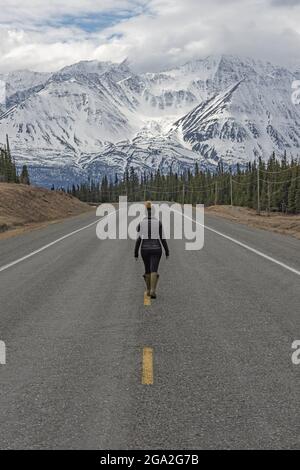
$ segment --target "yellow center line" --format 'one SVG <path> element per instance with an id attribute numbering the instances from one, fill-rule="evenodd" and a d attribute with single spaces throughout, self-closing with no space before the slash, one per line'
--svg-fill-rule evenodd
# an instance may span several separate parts
<path id="1" fill-rule="evenodd" d="M 148 347 L 144 347 L 146 348 L 143 348 L 143 361 L 142 380 L 142 384 L 145 385 L 153 385 L 153 349 Z"/>
<path id="2" fill-rule="evenodd" d="M 145 290 L 144 297 L 144 306 L 150 306 L 151 304 L 151 298 L 148 296 L 146 291 Z"/>

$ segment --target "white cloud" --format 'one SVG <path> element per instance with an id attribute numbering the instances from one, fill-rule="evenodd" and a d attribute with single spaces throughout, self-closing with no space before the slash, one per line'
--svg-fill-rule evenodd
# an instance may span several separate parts
<path id="1" fill-rule="evenodd" d="M 119 61 L 126 57 L 141 70 L 159 69 L 177 64 L 190 59 L 212 54 L 228 53 L 253 56 L 281 63 L 299 60 L 300 40 L 300 1 L 291 0 L 213 0 L 70 0 L 63 2 L 56 0 L 49 2 L 42 0 L 0 0 L 0 66 L 1 70 L 29 67 L 36 70 L 55 70 L 65 65 L 84 59 L 114 60 Z M 97 32 L 95 26 L 101 13 L 113 15 L 114 25 L 104 28 L 102 23 Z M 96 16 L 93 32 L 87 32 L 80 24 L 81 18 Z M 72 21 L 61 21 L 71 17 Z"/>
<path id="2" fill-rule="evenodd" d="M 97 13 L 118 12 L 134 11 L 139 12 L 141 7 L 146 1 L 140 0 L 67 0 L 63 1 L 59 0 L 53 0 L 49 1 L 41 0 L 0 0 L 0 22 L 10 22 L 13 24 L 19 23 L 36 24 L 41 21 L 47 21 L 60 18 L 67 15 L 74 16 Z"/>
<path id="3" fill-rule="evenodd" d="M 271 0 L 271 3 L 276 6 L 280 6 L 284 7 L 289 6 L 296 6 L 300 4 L 300 0 Z"/>

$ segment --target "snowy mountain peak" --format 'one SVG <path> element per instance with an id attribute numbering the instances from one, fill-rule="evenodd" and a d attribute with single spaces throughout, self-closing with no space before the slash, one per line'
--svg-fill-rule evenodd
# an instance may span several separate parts
<path id="1" fill-rule="evenodd" d="M 257 157 L 268 158 L 273 150 L 280 155 L 286 150 L 289 155 L 300 155 L 300 107 L 294 105 L 291 99 L 293 81 L 299 79 L 300 72 L 249 58 L 221 55 L 192 61 L 178 67 L 156 73 L 139 74 L 132 70 L 127 60 L 120 63 L 89 61 L 84 61 L 65 67 L 54 74 L 42 74 L 26 71 L 5 75 L 7 82 L 7 108 L 0 117 L 0 141 L 5 142 L 5 133 L 9 135 L 16 159 L 20 165 L 26 162 L 30 166 L 33 180 L 45 184 L 83 179 L 90 175 L 97 177 L 101 174 L 122 173 L 129 165 L 145 171 L 157 168 L 167 171 L 170 167 L 177 171 L 194 167 L 195 160 L 202 166 L 214 167 L 221 158 L 224 164 L 244 163 Z"/>
<path id="2" fill-rule="evenodd" d="M 126 72 L 130 71 L 129 64 L 128 60 L 126 59 L 120 63 L 114 63 L 109 61 L 105 62 L 101 62 L 96 60 L 88 61 L 81 61 L 72 65 L 63 68 L 54 74 L 56 75 L 73 75 L 80 74 L 84 75 L 93 74 L 101 75 L 108 72 L 112 70 L 117 70 L 121 71 Z"/>
<path id="3" fill-rule="evenodd" d="M 90 61 L 81 61 L 77 63 L 67 66 L 58 71 L 57 74 L 70 74 L 70 75 L 78 73 L 84 74 L 93 73 L 101 74 L 107 70 L 108 68 L 112 66 L 112 62 L 102 62 L 94 60 Z"/>

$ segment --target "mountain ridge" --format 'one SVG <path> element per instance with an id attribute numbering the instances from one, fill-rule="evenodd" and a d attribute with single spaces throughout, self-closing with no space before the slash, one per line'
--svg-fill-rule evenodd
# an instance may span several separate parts
<path id="1" fill-rule="evenodd" d="M 286 152 L 296 158 L 300 153 L 300 107 L 292 104 L 292 82 L 300 78 L 300 72 L 249 58 L 220 55 L 188 62 L 178 67 L 160 72 L 139 74 L 131 69 L 127 60 L 118 64 L 110 62 L 82 61 L 50 74 L 25 71 L 7 74 L 7 104 L 10 108 L 0 116 L 0 142 L 8 133 L 18 165 L 27 164 L 31 171 L 33 181 L 47 185 L 80 180 L 105 174 L 111 176 L 115 173 L 122 174 L 128 166 L 134 166 L 139 171 L 169 171 L 170 167 L 177 171 L 192 169 L 197 161 L 201 168 L 214 169 L 221 160 L 226 165 L 244 164 L 259 157 L 267 159 L 273 151 L 280 155 Z"/>

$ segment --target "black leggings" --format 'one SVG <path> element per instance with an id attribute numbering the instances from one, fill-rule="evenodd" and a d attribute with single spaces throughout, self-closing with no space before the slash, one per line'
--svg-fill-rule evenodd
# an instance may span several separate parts
<path id="1" fill-rule="evenodd" d="M 162 251 L 157 250 L 153 251 L 147 250 L 141 250 L 141 254 L 145 267 L 145 272 L 146 274 L 153 273 L 157 273 L 160 261 L 162 255 Z"/>

